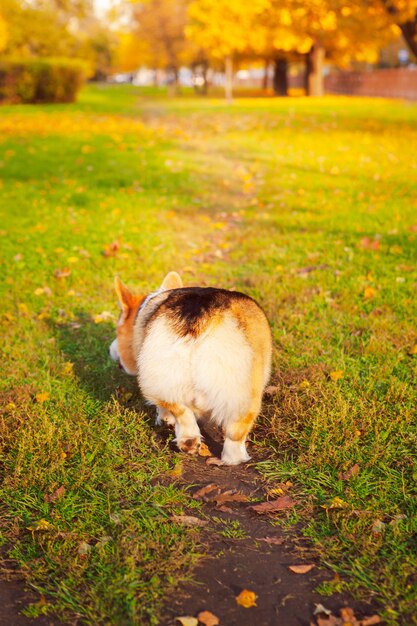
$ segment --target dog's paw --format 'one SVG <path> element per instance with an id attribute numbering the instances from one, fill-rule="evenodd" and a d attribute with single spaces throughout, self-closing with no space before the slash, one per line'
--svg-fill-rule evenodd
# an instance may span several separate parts
<path id="1" fill-rule="evenodd" d="M 226 465 L 237 465 L 249 461 L 251 458 L 247 452 L 245 442 L 236 442 L 229 439 L 225 439 L 224 445 L 221 458 L 222 462 Z"/>
<path id="2" fill-rule="evenodd" d="M 177 441 L 178 448 L 183 452 L 193 455 L 197 454 L 201 444 L 201 437 L 190 437 L 188 438 L 184 437 Z"/>

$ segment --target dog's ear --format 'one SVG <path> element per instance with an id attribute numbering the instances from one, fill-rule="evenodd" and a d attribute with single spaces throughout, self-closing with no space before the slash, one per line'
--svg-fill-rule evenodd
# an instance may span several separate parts
<path id="1" fill-rule="evenodd" d="M 132 306 L 134 297 L 129 290 L 121 281 L 118 276 L 115 276 L 114 283 L 116 293 L 118 297 L 119 302 L 123 315 L 127 317 L 130 309 Z"/>
<path id="2" fill-rule="evenodd" d="M 181 278 L 177 272 L 169 272 L 165 277 L 161 285 L 160 290 L 168 290 L 182 288 L 183 284 Z"/>

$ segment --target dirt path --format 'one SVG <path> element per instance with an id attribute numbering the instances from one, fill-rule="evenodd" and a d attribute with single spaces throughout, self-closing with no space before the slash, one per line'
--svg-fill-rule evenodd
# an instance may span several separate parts
<path id="1" fill-rule="evenodd" d="M 327 598 L 318 594 L 315 590 L 319 584 L 334 577 L 334 573 L 319 566 L 306 540 L 294 531 L 291 535 L 272 522 L 278 517 L 260 515 L 251 509 L 249 502 L 226 502 L 220 508 L 213 499 L 216 494 L 232 491 L 254 499 L 266 500 L 266 486 L 257 470 L 250 464 L 237 467 L 219 467 L 206 464 L 207 459 L 200 458 L 185 460 L 182 480 L 194 495 L 207 485 L 216 485 L 219 489 L 210 491 L 205 495 L 204 513 L 209 522 L 204 531 L 207 556 L 194 571 L 193 581 L 183 585 L 167 603 L 166 614 L 162 623 L 165 626 L 176 625 L 175 616 L 197 616 L 200 611 L 208 610 L 216 615 L 223 626 L 309 626 L 316 623 L 314 617 L 315 605 L 321 603 L 338 617 L 341 607 L 351 607 L 358 619 L 376 613 L 375 607 L 358 602 L 344 594 L 336 594 Z M 237 604 L 236 597 L 244 588 L 254 592 L 258 597 L 256 607 L 244 608 Z M 212 431 L 204 434 L 209 447 L 217 456 L 221 448 L 219 435 Z M 291 564 L 315 564 L 311 571 L 305 574 L 296 574 L 287 569 Z M 264 542 L 265 537 L 275 543 Z"/>

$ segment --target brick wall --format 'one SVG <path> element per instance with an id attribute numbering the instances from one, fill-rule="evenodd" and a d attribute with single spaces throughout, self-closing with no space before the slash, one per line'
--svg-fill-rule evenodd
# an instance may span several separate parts
<path id="1" fill-rule="evenodd" d="M 400 68 L 398 69 L 387 69 L 375 70 L 368 72 L 339 72 L 328 75 L 325 79 L 325 89 L 326 93 L 379 97 L 387 97 L 417 100 L 417 68 Z"/>

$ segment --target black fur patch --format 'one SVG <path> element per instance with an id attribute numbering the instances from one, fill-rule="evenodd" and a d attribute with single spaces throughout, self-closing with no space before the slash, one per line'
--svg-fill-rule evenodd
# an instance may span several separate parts
<path id="1" fill-rule="evenodd" d="M 183 336 L 190 335 L 197 336 L 203 331 L 208 322 L 221 313 L 233 307 L 233 304 L 238 302 L 244 306 L 244 301 L 249 301 L 256 304 L 260 308 L 254 300 L 243 293 L 214 288 L 190 287 L 186 288 L 175 289 L 169 292 L 166 299 L 153 313 L 149 321 L 162 314 L 166 315 L 175 328 L 179 335 Z"/>

